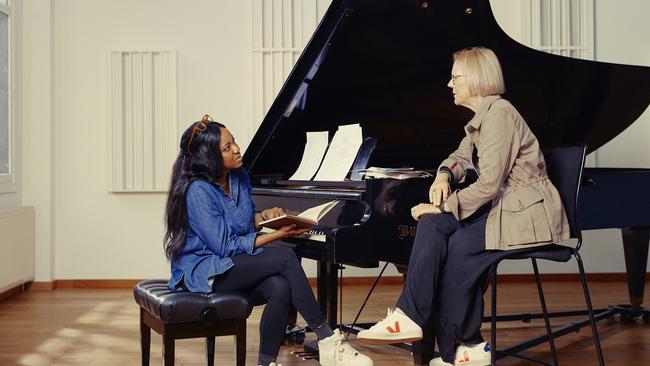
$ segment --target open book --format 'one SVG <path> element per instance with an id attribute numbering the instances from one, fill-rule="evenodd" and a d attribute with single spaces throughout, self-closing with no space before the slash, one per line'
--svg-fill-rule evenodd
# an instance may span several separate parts
<path id="1" fill-rule="evenodd" d="M 340 201 L 334 200 L 321 205 L 310 208 L 297 215 L 286 214 L 267 220 L 260 222 L 259 225 L 266 228 L 277 229 L 294 223 L 298 229 L 303 228 L 309 228 L 318 224 L 319 220 L 324 216 Z"/>

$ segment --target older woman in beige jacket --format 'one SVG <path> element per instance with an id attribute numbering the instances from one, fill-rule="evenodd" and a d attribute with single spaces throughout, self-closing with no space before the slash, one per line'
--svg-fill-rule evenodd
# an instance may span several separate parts
<path id="1" fill-rule="evenodd" d="M 559 194 L 548 178 L 544 158 L 537 140 L 518 111 L 506 100 L 501 97 L 505 90 L 501 67 L 495 54 L 489 49 L 477 47 L 456 52 L 448 86 L 452 89 L 455 104 L 471 109 L 475 114 L 465 127 L 465 136 L 456 150 L 440 164 L 437 175 L 429 191 L 430 202 L 417 205 L 411 211 L 414 218 L 419 221 L 408 269 L 407 280 L 395 310 L 389 311 L 387 317 L 369 329 L 358 334 L 358 339 L 372 343 L 390 343 L 419 340 L 422 336 L 422 326 L 432 323 L 441 356 L 431 361 L 431 365 L 490 365 L 490 349 L 480 333 L 483 311 L 483 292 L 490 266 L 514 250 L 520 250 L 569 239 L 569 227 Z M 478 179 L 464 189 L 452 191 L 451 186 L 463 180 L 470 169 L 477 173 Z"/>

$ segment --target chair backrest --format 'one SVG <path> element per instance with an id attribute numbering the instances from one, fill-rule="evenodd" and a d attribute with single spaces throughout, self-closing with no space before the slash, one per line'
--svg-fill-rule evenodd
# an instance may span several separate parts
<path id="1" fill-rule="evenodd" d="M 579 248 L 581 241 L 581 232 L 579 227 L 578 214 L 578 197 L 584 164 L 586 151 L 586 146 L 582 144 L 555 148 L 546 158 L 547 170 L 550 180 L 558 190 L 562 200 L 564 208 L 566 212 L 570 228 L 571 237 L 578 239 L 577 248 Z"/>

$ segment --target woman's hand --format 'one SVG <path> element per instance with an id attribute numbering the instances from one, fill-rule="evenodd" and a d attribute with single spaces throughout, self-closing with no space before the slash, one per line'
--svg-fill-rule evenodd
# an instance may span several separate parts
<path id="1" fill-rule="evenodd" d="M 276 240 L 280 240 L 287 237 L 292 236 L 299 236 L 307 232 L 310 229 L 297 229 L 295 224 L 292 224 L 282 227 L 279 229 L 266 234 L 257 236 L 254 243 L 254 247 L 257 248 L 264 246 Z"/>
<path id="2" fill-rule="evenodd" d="M 413 218 L 417 221 L 419 221 L 422 215 L 427 214 L 437 214 L 441 213 L 441 212 L 438 206 L 430 203 L 421 203 L 411 208 L 411 214 Z"/>
<path id="3" fill-rule="evenodd" d="M 285 214 L 284 210 L 282 208 L 275 207 L 261 211 L 261 217 L 263 221 L 269 220 L 273 218 L 281 216 Z"/>
<path id="4" fill-rule="evenodd" d="M 436 177 L 429 190 L 429 200 L 433 205 L 438 206 L 443 202 L 445 202 L 451 192 L 451 188 L 449 182 L 449 174 L 442 172 L 444 173 L 439 173 Z"/>
<path id="5" fill-rule="evenodd" d="M 274 208 L 267 209 L 255 214 L 254 219 L 255 230 L 258 231 L 262 229 L 259 225 L 260 222 L 269 220 L 276 217 L 284 215 L 285 213 L 283 209 L 276 207 L 272 207 Z"/>
<path id="6" fill-rule="evenodd" d="M 305 233 L 310 230 L 307 228 L 301 228 L 303 229 L 296 228 L 296 224 L 289 224 L 291 225 L 284 226 L 277 230 L 280 234 L 282 238 L 290 236 L 299 236 Z"/>

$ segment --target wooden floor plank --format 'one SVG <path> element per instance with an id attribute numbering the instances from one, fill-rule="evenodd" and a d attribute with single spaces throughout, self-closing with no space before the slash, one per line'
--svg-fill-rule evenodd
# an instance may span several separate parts
<path id="1" fill-rule="evenodd" d="M 51 291 L 25 292 L 0 303 L 0 365 L 7 366 L 13 365 L 30 366 L 52 365 L 135 366 L 140 363 L 138 316 L 138 308 L 129 289 L 58 289 Z M 650 359 L 650 325 L 613 319 L 598 322 L 607 364 L 612 366 L 638 364 Z M 557 343 L 561 363 L 575 365 L 596 365 L 596 360 L 590 329 L 585 327 L 578 333 L 562 337 Z M 535 283 L 504 283 L 499 286 L 499 313 L 539 310 Z M 579 283 L 550 281 L 546 284 L 547 298 L 550 310 L 582 309 L 584 301 Z M 373 322 L 385 317 L 386 308 L 394 305 L 402 286 L 389 284 L 379 286 L 360 318 L 360 322 Z M 412 365 L 409 352 L 388 346 L 369 346 L 352 340 L 353 345 L 374 359 L 376 366 Z M 499 323 L 498 328 L 498 346 L 515 343 L 529 336 L 544 333 L 543 321 L 534 321 L 528 324 L 519 322 Z M 599 307 L 627 301 L 627 288 L 625 282 L 595 282 L 590 284 L 594 306 Z M 199 339 L 177 341 L 177 365 L 204 365 L 204 341 Z M 344 290 L 343 320 L 351 323 L 368 289 L 365 285 L 349 285 Z M 255 308 L 248 322 L 247 364 L 255 365 L 259 338 L 258 331 L 262 308 Z M 217 342 L 216 365 L 234 365 L 233 337 L 218 337 Z M 292 355 L 290 351 L 300 351 L 302 346 L 284 346 L 278 359 L 284 366 L 317 365 L 315 360 L 302 360 Z M 152 331 L 151 365 L 162 365 L 160 337 Z M 531 356 L 550 360 L 547 345 L 541 345 L 526 353 Z M 514 359 L 504 359 L 499 365 L 526 365 L 531 363 Z M 566 324 L 568 319 L 555 319 L 554 326 Z M 489 325 L 483 327 L 484 337 L 489 338 Z M 646 303 L 650 302 L 646 290 Z M 487 294 L 486 304 L 491 303 Z"/>

